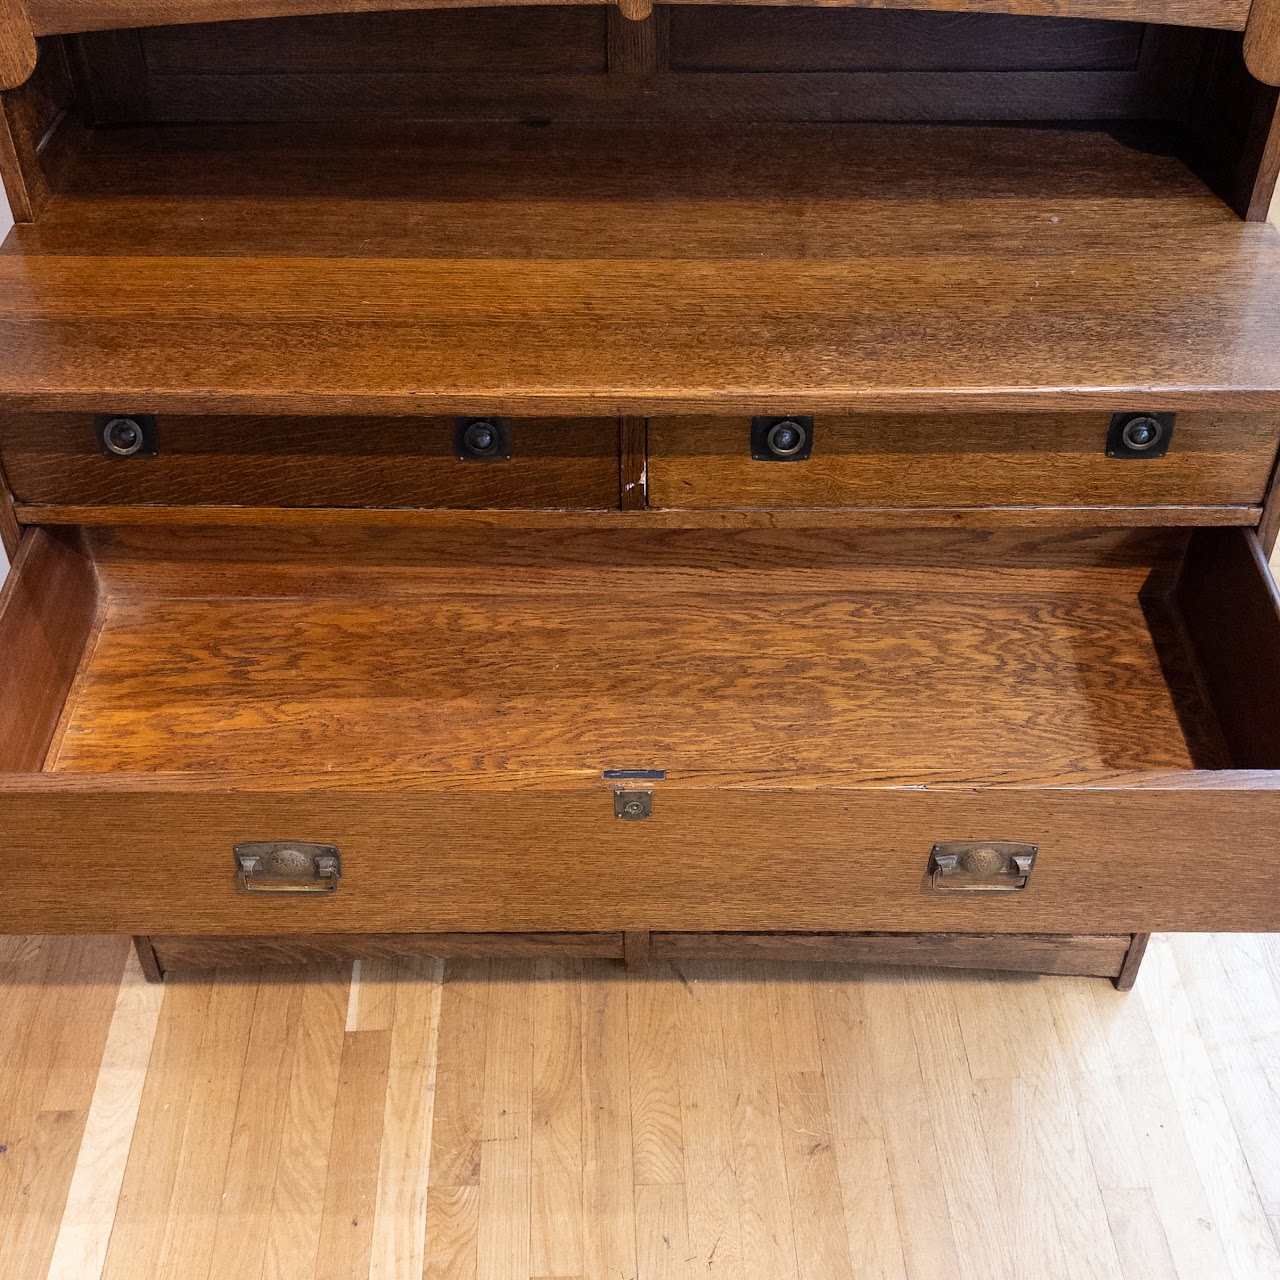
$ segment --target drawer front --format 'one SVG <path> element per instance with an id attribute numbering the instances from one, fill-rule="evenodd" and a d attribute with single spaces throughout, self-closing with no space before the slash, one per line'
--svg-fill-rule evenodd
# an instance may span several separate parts
<path id="1" fill-rule="evenodd" d="M 618 419 L 498 419 L 509 445 L 509 457 L 459 458 L 457 444 L 458 418 L 350 417 L 311 418 L 162 416 L 155 422 L 155 456 L 107 457 L 101 445 L 102 420 L 90 414 L 19 414 L 0 417 L 0 460 L 19 504 L 126 505 L 137 504 L 392 508 L 610 508 L 618 506 Z"/>
<path id="2" fill-rule="evenodd" d="M 0 787 L 0 820 L 6 835 L 6 891 L 0 904 L 0 931 L 266 934 L 369 932 L 866 930 L 1049 933 L 1280 929 L 1280 788 L 1096 788 L 747 790 L 670 786 L 656 790 L 649 819 L 619 822 L 607 790 L 381 794 L 253 793 L 49 777 L 20 786 L 10 776 Z M 237 884 L 234 845 L 262 839 L 306 839 L 335 845 L 343 864 L 335 893 L 247 892 Z M 1025 840 L 1039 849 L 1025 889 L 977 893 L 935 886 L 929 874 L 931 851 L 938 840 Z"/>
<path id="3" fill-rule="evenodd" d="M 1163 457 L 1107 457 L 1112 415 L 1095 413 L 1000 415 L 891 415 L 821 416 L 814 420 L 811 457 L 789 461 L 757 460 L 752 457 L 752 423 L 750 418 L 687 417 L 650 419 L 648 434 L 649 505 L 660 508 L 805 507 L 1138 506 L 1254 506 L 1263 500 L 1280 436 L 1280 420 L 1273 416 L 1178 413 L 1167 452 Z"/>

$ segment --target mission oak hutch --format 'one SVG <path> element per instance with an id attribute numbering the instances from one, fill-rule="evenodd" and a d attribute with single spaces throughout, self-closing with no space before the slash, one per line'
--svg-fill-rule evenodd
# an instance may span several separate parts
<path id="1" fill-rule="evenodd" d="M 0 254 L 0 530 L 14 564 L 0 600 L 0 931 L 133 933 L 145 968 L 404 953 L 652 957 L 786 955 L 1094 974 L 1131 984 L 1148 931 L 1280 929 L 1280 603 L 1265 561 L 1280 528 L 1280 232 L 1265 222 L 1280 163 L 1280 0 L 893 0 L 873 5 L 491 5 L 405 0 L 0 0 L 0 163 L 16 223 Z"/>

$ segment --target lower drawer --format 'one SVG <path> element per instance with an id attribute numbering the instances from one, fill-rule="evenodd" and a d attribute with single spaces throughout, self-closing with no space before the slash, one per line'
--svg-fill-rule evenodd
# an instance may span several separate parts
<path id="1" fill-rule="evenodd" d="M 252 935 L 430 932 L 716 931 L 1090 933 L 1280 928 L 1280 606 L 1255 538 L 1245 531 L 825 533 L 820 541 L 782 533 L 491 531 L 485 537 L 383 530 L 256 533 L 224 530 L 29 533 L 0 605 L 0 766 L 0 811 L 7 861 L 0 930 Z M 312 852 L 254 868 L 235 849 L 253 841 L 333 846 L 323 867 Z"/>
<path id="2" fill-rule="evenodd" d="M 1095 412 L 1018 414 L 827 415 L 800 421 L 810 436 L 803 459 L 772 456 L 761 426 L 753 440 L 752 418 L 683 417 L 650 419 L 648 430 L 649 501 L 656 508 L 814 507 L 1046 507 L 1255 506 L 1263 500 L 1280 436 L 1280 421 L 1275 416 L 1185 411 L 1160 427 L 1170 433 L 1148 451 L 1112 447 L 1113 415 Z M 1123 438 L 1124 414 L 1116 429 Z"/>

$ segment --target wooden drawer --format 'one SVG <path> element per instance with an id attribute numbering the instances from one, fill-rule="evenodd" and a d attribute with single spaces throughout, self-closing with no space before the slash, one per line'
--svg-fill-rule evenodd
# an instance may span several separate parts
<path id="1" fill-rule="evenodd" d="M 114 458 L 106 456 L 100 442 L 101 421 L 91 414 L 11 414 L 0 417 L 0 458 L 17 502 L 31 504 L 108 505 L 158 504 L 287 507 L 440 508 L 610 508 L 619 505 L 619 428 L 617 418 L 500 419 L 508 438 L 510 457 L 486 460 L 460 459 L 454 443 L 459 419 L 444 417 L 238 417 L 163 415 L 156 421 L 157 455 Z"/>
<path id="2" fill-rule="evenodd" d="M 760 461 L 752 458 L 751 418 L 678 417 L 650 419 L 648 431 L 649 505 L 660 508 L 825 507 L 1255 507 L 1262 502 L 1280 438 L 1280 419 L 1273 415 L 1184 412 L 1176 415 L 1167 453 L 1163 457 L 1119 458 L 1106 456 L 1111 414 L 1082 412 L 1009 415 L 825 415 L 814 421 L 811 457 L 802 461 Z"/>
<path id="3" fill-rule="evenodd" d="M 0 608 L 0 822 L 7 839 L 0 930 L 230 935 L 542 931 L 935 931 L 1025 934 L 1280 927 L 1280 603 L 1250 531 L 972 531 L 657 533 L 629 526 L 584 530 L 306 530 L 34 530 L 19 553 Z M 343 866 L 336 893 L 250 893 L 238 887 L 233 846 L 272 839 L 337 845 Z M 1025 888 L 981 893 L 935 885 L 928 871 L 935 843 L 1008 840 L 1037 846 Z M 650 793 L 651 814 L 630 820 L 619 790 Z"/>

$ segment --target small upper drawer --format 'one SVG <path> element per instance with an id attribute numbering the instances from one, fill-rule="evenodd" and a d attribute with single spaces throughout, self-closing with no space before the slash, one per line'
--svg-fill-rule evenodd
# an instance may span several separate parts
<path id="1" fill-rule="evenodd" d="M 155 446 L 130 457 L 113 457 L 102 446 L 107 415 L 79 414 L 16 414 L 0 417 L 0 458 L 17 502 L 28 504 L 117 505 L 141 504 L 391 508 L 609 508 L 618 506 L 618 421 L 613 418 L 460 419 L 449 417 L 238 417 L 165 415 L 154 420 Z M 471 422 L 492 422 L 498 434 L 487 458 L 465 448 L 460 435 Z"/>
<path id="2" fill-rule="evenodd" d="M 1108 457 L 1113 415 L 1095 412 L 1007 415 L 829 415 L 813 419 L 810 457 L 778 461 L 753 459 L 751 418 L 689 417 L 651 419 L 647 438 L 650 506 L 664 508 L 796 507 L 977 507 L 1253 506 L 1262 502 L 1280 434 L 1280 419 L 1274 416 L 1187 412 L 1177 414 L 1163 456 Z"/>

